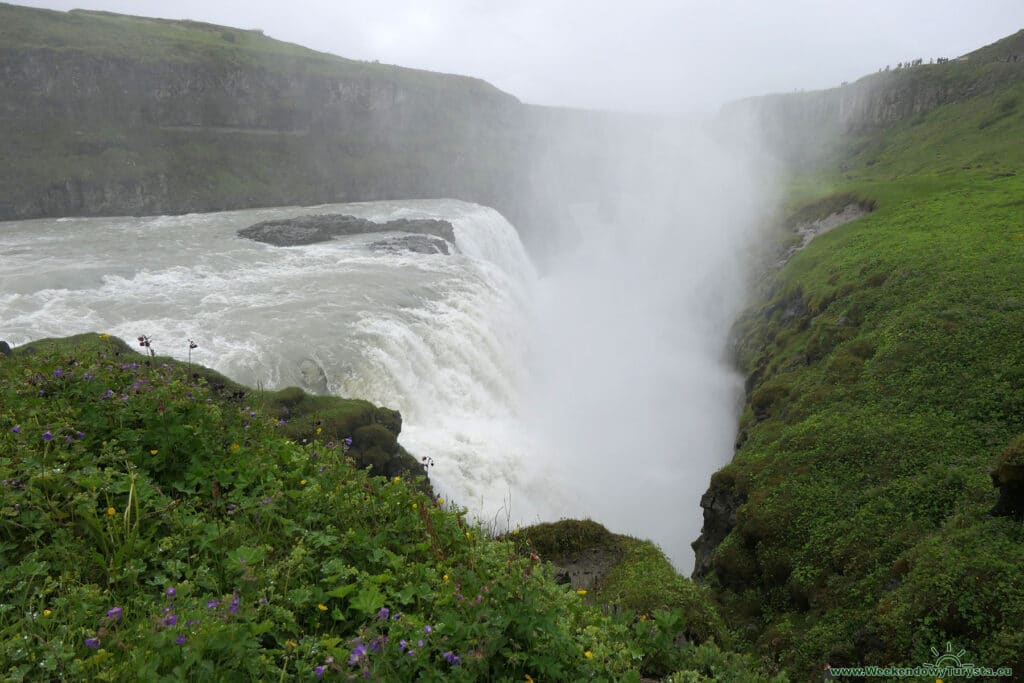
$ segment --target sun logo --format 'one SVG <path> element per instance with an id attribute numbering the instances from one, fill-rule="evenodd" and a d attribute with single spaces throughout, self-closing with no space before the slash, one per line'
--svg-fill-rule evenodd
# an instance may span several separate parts
<path id="1" fill-rule="evenodd" d="M 945 651 L 941 653 L 934 647 L 930 648 L 932 653 L 936 658 L 933 666 L 938 667 L 972 668 L 973 664 L 962 664 L 960 658 L 966 654 L 966 650 L 962 649 L 954 655 L 952 643 L 947 642 Z"/>

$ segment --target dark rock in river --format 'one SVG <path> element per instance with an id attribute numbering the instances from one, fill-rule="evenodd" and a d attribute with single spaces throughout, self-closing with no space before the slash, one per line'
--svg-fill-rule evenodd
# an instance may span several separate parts
<path id="1" fill-rule="evenodd" d="M 454 228 L 448 221 L 428 219 L 397 219 L 383 224 L 349 215 L 333 214 L 304 216 L 261 222 L 237 231 L 239 236 L 278 246 L 294 246 L 325 242 L 341 236 L 387 232 L 399 232 L 434 236 L 455 244 Z"/>
<path id="2" fill-rule="evenodd" d="M 431 235 L 406 235 L 406 236 L 391 238 L 375 242 L 370 245 L 371 250 L 378 251 L 383 251 L 395 253 L 405 251 L 426 254 L 439 254 L 450 255 L 449 243 L 442 238 Z"/>

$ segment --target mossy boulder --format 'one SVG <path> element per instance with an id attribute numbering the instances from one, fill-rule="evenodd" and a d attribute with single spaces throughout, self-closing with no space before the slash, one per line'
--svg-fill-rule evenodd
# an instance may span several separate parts
<path id="1" fill-rule="evenodd" d="M 992 473 L 993 485 L 1000 489 L 999 499 L 991 512 L 994 516 L 1009 516 L 1018 519 L 1024 519 L 1024 433 L 1012 440 L 1000 456 L 996 468 Z"/>

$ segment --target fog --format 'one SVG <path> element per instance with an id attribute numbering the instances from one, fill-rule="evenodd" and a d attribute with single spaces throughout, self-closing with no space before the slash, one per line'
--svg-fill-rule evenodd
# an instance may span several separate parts
<path id="1" fill-rule="evenodd" d="M 530 103 L 614 110 L 671 112 L 712 111 L 727 101 L 758 94 L 838 86 L 890 64 L 921 57 L 957 56 L 1000 38 L 1024 26 L 1024 4 L 1016 0 L 959 1 L 955 0 L 829 0 L 778 0 L 772 3 L 749 0 L 643 0 L 627 3 L 605 0 L 490 2 L 451 0 L 423 3 L 412 0 L 308 0 L 300 5 L 276 0 L 27 0 L 17 4 L 65 10 L 80 7 L 141 15 L 205 21 L 245 28 L 260 28 L 273 37 L 346 57 L 480 77 Z"/>

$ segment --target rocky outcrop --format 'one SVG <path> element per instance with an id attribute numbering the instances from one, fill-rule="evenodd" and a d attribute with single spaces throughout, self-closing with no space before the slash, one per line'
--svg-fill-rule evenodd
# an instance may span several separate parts
<path id="1" fill-rule="evenodd" d="M 237 231 L 238 236 L 278 246 L 297 246 L 329 241 L 338 237 L 362 234 L 397 232 L 420 236 L 431 236 L 455 244 L 454 230 L 450 222 L 442 220 L 424 219 L 400 219 L 379 223 L 349 215 L 337 214 L 322 214 L 261 222 Z M 408 248 L 425 245 L 414 240 Z M 378 242 L 377 245 L 387 245 L 387 242 Z"/>
<path id="2" fill-rule="evenodd" d="M 408 252 L 427 254 L 435 254 L 450 255 L 449 243 L 443 239 L 432 235 L 407 235 L 401 237 L 391 238 L 375 242 L 370 245 L 371 250 L 391 253 Z"/>
<path id="3" fill-rule="evenodd" d="M 991 474 L 993 485 L 999 489 L 999 498 L 990 513 L 994 516 L 1007 516 L 1020 520 L 1024 520 L 1024 435 L 1021 435 L 1010 444 L 1001 455 L 996 468 Z"/>
<path id="4" fill-rule="evenodd" d="M 703 510 L 703 523 L 701 535 L 691 545 L 695 553 L 695 562 L 692 578 L 699 581 L 709 576 L 713 570 L 712 556 L 715 550 L 737 525 L 737 510 L 746 501 L 746 497 L 737 491 L 733 480 L 719 472 L 714 476 L 708 489 L 701 499 L 700 504 Z"/>

